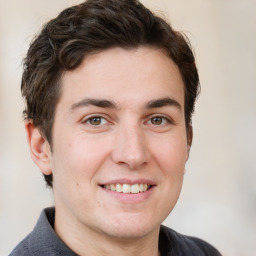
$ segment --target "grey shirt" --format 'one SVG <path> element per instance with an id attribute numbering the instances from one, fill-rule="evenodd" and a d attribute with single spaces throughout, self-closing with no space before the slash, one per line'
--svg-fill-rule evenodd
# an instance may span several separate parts
<path id="1" fill-rule="evenodd" d="M 77 254 L 72 251 L 56 234 L 53 228 L 54 227 L 55 209 L 53 208 L 45 208 L 42 212 L 36 225 L 32 232 L 22 241 L 16 246 L 9 256 L 77 256 Z M 222 256 L 214 247 L 202 240 L 197 238 L 185 236 L 178 233 L 164 226 L 161 226 L 159 237 L 159 249 L 162 256 Z"/>

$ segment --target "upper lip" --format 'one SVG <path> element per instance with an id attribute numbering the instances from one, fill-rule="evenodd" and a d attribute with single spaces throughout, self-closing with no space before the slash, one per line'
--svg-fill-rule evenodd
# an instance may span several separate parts
<path id="1" fill-rule="evenodd" d="M 125 178 L 121 178 L 123 179 L 116 179 L 105 182 L 100 184 L 100 185 L 121 184 L 127 184 L 131 185 L 136 184 L 141 184 L 156 185 L 156 183 L 151 180 L 147 179 L 139 179 L 133 180 Z"/>

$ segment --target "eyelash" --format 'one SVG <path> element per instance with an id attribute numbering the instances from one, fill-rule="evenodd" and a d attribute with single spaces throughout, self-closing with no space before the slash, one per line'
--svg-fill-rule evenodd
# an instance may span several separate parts
<path id="1" fill-rule="evenodd" d="M 102 125 L 102 120 L 103 120 L 107 121 L 103 124 L 106 124 L 108 122 L 107 119 L 101 116 L 97 116 L 99 115 L 95 116 L 91 116 L 87 118 L 84 120 L 82 120 L 82 123 L 88 124 L 94 126 L 98 126 Z M 93 119 L 100 119 L 100 124 L 92 124 Z"/>
<path id="2" fill-rule="evenodd" d="M 166 117 L 167 116 L 158 115 L 154 115 L 156 116 L 151 116 L 149 120 L 147 122 L 151 121 L 151 124 L 155 126 L 163 126 L 161 125 L 171 124 L 173 123 L 171 119 Z M 161 123 L 159 124 L 153 124 L 152 121 L 153 119 L 157 119 L 155 118 L 161 119 Z M 164 124 L 163 123 L 163 122 L 167 122 Z"/>
<path id="3" fill-rule="evenodd" d="M 171 119 L 165 116 L 161 115 L 154 115 L 156 116 L 151 116 L 148 118 L 147 119 L 146 123 L 150 122 L 150 125 L 157 126 L 164 126 L 168 124 L 172 124 L 174 122 Z M 84 124 L 87 124 L 95 127 L 98 126 L 104 125 L 110 122 L 104 117 L 99 115 L 94 115 L 96 116 L 92 116 L 85 118 L 87 119 L 82 120 L 83 125 Z M 152 123 L 153 119 L 160 119 L 161 123 L 159 124 L 154 124 Z M 98 119 L 100 123 L 96 124 L 94 124 L 92 123 L 93 119 Z M 106 122 L 102 123 L 103 119 Z"/>

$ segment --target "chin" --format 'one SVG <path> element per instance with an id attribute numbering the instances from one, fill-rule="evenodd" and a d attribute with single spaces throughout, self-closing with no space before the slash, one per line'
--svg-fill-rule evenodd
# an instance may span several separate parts
<path id="1" fill-rule="evenodd" d="M 119 239 L 125 239 L 123 240 L 132 239 L 138 239 L 146 236 L 155 230 L 155 227 L 153 230 L 153 227 L 140 227 L 142 226 L 136 227 L 131 227 L 124 226 L 126 227 L 118 227 L 114 229 L 112 229 L 106 232 L 109 236 Z"/>
<path id="2" fill-rule="evenodd" d="M 142 218 L 138 218 L 138 216 L 128 216 L 124 217 L 124 215 L 121 219 L 119 218 L 115 218 L 113 222 L 109 222 L 102 231 L 110 236 L 115 237 L 121 239 L 128 239 L 141 238 L 159 229 L 161 222 L 157 222 L 156 220 L 151 220 L 146 217 Z"/>

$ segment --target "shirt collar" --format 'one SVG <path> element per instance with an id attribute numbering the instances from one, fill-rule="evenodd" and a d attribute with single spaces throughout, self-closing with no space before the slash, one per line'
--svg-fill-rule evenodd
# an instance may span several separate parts
<path id="1" fill-rule="evenodd" d="M 36 255 L 45 256 L 54 255 L 77 256 L 57 235 L 53 229 L 55 216 L 55 210 L 52 206 L 52 208 L 47 208 L 42 211 L 37 223 L 29 238 L 29 246 L 32 255 Z"/>

